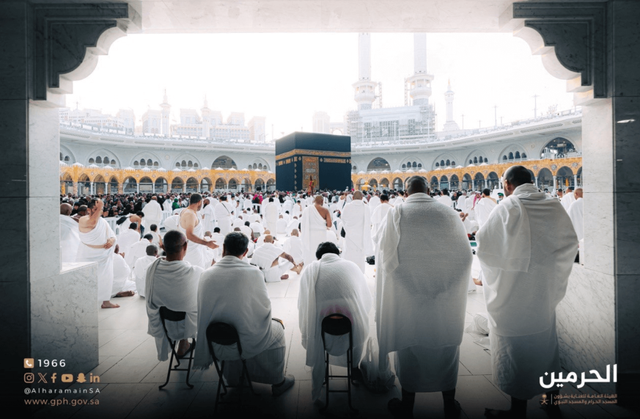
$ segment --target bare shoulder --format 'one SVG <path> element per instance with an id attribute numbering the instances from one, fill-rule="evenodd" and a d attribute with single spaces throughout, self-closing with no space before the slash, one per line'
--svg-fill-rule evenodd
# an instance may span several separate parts
<path id="1" fill-rule="evenodd" d="M 321 215 L 325 215 L 329 214 L 329 210 L 324 207 L 317 207 L 316 205 L 316 208 Z"/>

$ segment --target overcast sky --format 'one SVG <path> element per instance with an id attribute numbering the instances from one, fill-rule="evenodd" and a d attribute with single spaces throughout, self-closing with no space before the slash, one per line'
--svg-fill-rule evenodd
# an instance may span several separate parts
<path id="1" fill-rule="evenodd" d="M 115 114 L 119 108 L 132 108 L 138 121 L 148 108 L 159 109 L 165 87 L 172 107 L 172 119 L 179 120 L 179 108 L 201 109 L 205 93 L 211 109 L 221 111 L 225 120 L 230 112 L 244 112 L 246 121 L 255 115 L 266 117 L 267 140 L 271 139 L 272 125 L 275 138 L 296 130 L 311 130 L 313 112 L 326 111 L 333 121 L 342 121 L 345 113 L 356 108 L 352 85 L 357 79 L 358 33 L 348 34 L 238 34 L 130 35 L 113 43 L 108 55 L 101 57 L 96 69 L 86 80 L 74 82 L 74 95 L 67 95 L 67 106 L 100 109 L 106 113 Z M 465 128 L 493 126 L 495 104 L 497 108 L 498 123 L 534 117 L 534 95 L 538 95 L 537 102 L 538 114 L 546 113 L 549 107 L 557 104 L 559 111 L 573 107 L 572 95 L 565 92 L 565 82 L 550 76 L 542 66 L 540 57 L 532 55 L 525 42 L 508 34 L 427 34 L 427 64 L 429 73 L 435 75 L 430 102 L 436 106 L 438 131 L 445 121 L 444 93 L 449 79 L 455 92 L 454 118 L 461 127 L 463 114 Z M 404 105 L 404 79 L 413 73 L 413 34 L 375 34 L 371 35 L 372 51 L 372 80 L 382 82 L 383 107 Z"/>

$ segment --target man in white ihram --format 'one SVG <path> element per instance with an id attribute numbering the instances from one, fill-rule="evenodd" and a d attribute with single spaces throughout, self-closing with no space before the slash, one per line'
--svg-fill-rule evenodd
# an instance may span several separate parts
<path id="1" fill-rule="evenodd" d="M 184 260 L 195 266 L 199 266 L 205 269 L 209 267 L 212 261 L 207 259 L 206 248 L 215 249 L 219 247 L 212 241 L 208 241 L 204 239 L 204 221 L 197 215 L 202 206 L 202 196 L 197 193 L 193 193 L 190 197 L 189 206 L 180 213 L 180 218 L 178 226 L 178 230 L 184 233 L 189 241 L 189 245 Z"/>
<path id="2" fill-rule="evenodd" d="M 153 224 L 160 226 L 163 216 L 163 211 L 160 205 L 157 201 L 157 197 L 153 196 L 149 202 L 145 205 L 142 211 L 144 214 L 144 219 L 147 226 L 151 226 Z"/>
<path id="3" fill-rule="evenodd" d="M 227 202 L 227 195 L 221 196 L 218 204 L 214 209 L 215 217 L 217 221 L 223 235 L 229 234 L 232 230 L 231 226 L 232 224 L 234 207 L 231 204 Z"/>
<path id="4" fill-rule="evenodd" d="M 487 187 L 482 192 L 482 196 L 479 202 L 476 203 L 475 208 L 475 215 L 479 226 L 481 227 L 485 224 L 488 219 L 490 214 L 497 205 L 496 201 L 490 196 L 490 191 Z"/>
<path id="5" fill-rule="evenodd" d="M 70 216 L 73 208 L 69 203 L 62 203 L 60 206 L 60 238 L 61 260 L 62 263 L 75 262 L 78 250 L 78 249 L 81 244 L 78 234 L 78 222 Z"/>
<path id="6" fill-rule="evenodd" d="M 428 195 L 429 189 L 425 179 L 416 175 L 407 181 L 408 198 L 405 203 L 390 210 L 380 233 L 379 264 L 376 293 L 376 325 L 380 351 L 380 366 L 383 371 L 387 368 L 387 353 L 395 352 L 396 373 L 402 387 L 402 401 L 396 398 L 389 401 L 388 408 L 396 417 L 411 417 L 416 393 L 441 391 L 443 395 L 445 418 L 459 417 L 461 409 L 455 398 L 459 360 L 459 347 L 462 341 L 467 295 L 467 288 L 472 262 L 472 253 L 465 230 L 455 210 L 440 204 Z"/>
<path id="7" fill-rule="evenodd" d="M 576 199 L 571 205 L 567 211 L 576 232 L 578 240 L 582 240 L 584 236 L 584 222 L 583 213 L 584 209 L 583 202 L 583 188 L 577 188 L 574 192 L 574 196 Z"/>
<path id="8" fill-rule="evenodd" d="M 560 372 L 555 310 L 559 302 L 563 299 L 578 246 L 578 240 L 567 213 L 556 199 L 548 198 L 533 185 L 530 173 L 522 166 L 513 166 L 505 172 L 503 181 L 506 198 L 495 209 L 484 226 L 477 233 L 478 248 L 477 253 L 484 275 L 484 292 L 489 318 L 491 355 L 493 367 L 493 380 L 498 387 L 511 397 L 511 409 L 504 411 L 486 409 L 485 416 L 490 417 L 525 418 L 527 400 L 545 391 L 538 382 L 546 373 Z M 551 412 L 559 407 L 554 405 Z"/>
<path id="9" fill-rule="evenodd" d="M 155 338 L 158 360 L 163 361 L 168 360 L 171 349 L 166 337 L 160 316 L 160 307 L 164 306 L 169 310 L 186 313 L 185 320 L 179 322 L 165 321 L 170 339 L 180 339 L 177 354 L 179 358 L 195 348 L 187 340 L 195 338 L 197 330 L 197 305 L 199 280 L 204 269 L 198 266 L 193 266 L 183 260 L 190 244 L 183 233 L 174 230 L 169 232 L 165 236 L 164 246 L 167 254 L 166 258 L 158 258 L 148 266 L 145 283 L 146 307 L 148 318 L 148 334 Z"/>
<path id="10" fill-rule="evenodd" d="M 327 231 L 331 229 L 332 225 L 331 216 L 327 208 L 322 207 L 324 201 L 322 196 L 316 196 L 313 204 L 303 210 L 301 224 L 301 238 L 303 243 L 304 263 L 309 264 L 316 260 L 315 253 L 319 244 L 326 241 Z"/>
<path id="11" fill-rule="evenodd" d="M 251 263 L 259 268 L 264 275 L 266 282 L 277 282 L 290 278 L 286 272 L 290 269 L 299 274 L 302 268 L 301 264 L 296 266 L 293 258 L 279 247 L 273 244 L 273 236 L 269 235 L 265 235 L 263 244 L 256 248 L 251 259 Z"/>
<path id="12" fill-rule="evenodd" d="M 355 263 L 361 270 L 364 274 L 366 263 L 366 257 L 374 254 L 371 236 L 371 229 L 370 212 L 368 207 L 363 201 L 363 195 L 361 191 L 355 191 L 353 195 L 353 201 L 345 206 L 342 212 L 341 218 L 346 235 L 342 257 Z"/>
<path id="13" fill-rule="evenodd" d="M 324 350 L 320 327 L 325 316 L 336 313 L 343 314 L 351 320 L 353 336 L 353 366 L 358 367 L 369 332 L 369 312 L 372 306 L 372 298 L 364 275 L 354 263 L 340 258 L 338 247 L 328 241 L 320 244 L 316 252 L 317 260 L 308 266 L 301 279 L 298 301 L 299 321 L 303 346 L 306 350 L 306 365 L 312 368 L 312 401 L 319 400 L 324 377 Z M 346 367 L 346 351 L 350 343 L 347 335 L 337 337 L 325 335 L 327 348 L 330 355 L 338 355 L 330 357 L 331 364 Z"/>
<path id="14" fill-rule="evenodd" d="M 110 302 L 113 282 L 113 250 L 110 248 L 116 243 L 116 238 L 114 233 L 106 221 L 101 217 L 104 204 L 102 200 L 93 198 L 87 205 L 88 210 L 87 215 L 80 217 L 79 222 L 79 236 L 81 243 L 78 250 L 76 261 L 81 262 L 97 262 L 98 301 L 102 301 L 101 308 L 117 308 L 121 306 Z"/>
<path id="15" fill-rule="evenodd" d="M 276 226 L 278 218 L 278 213 L 279 207 L 278 203 L 274 202 L 274 198 L 270 197 L 267 204 L 264 206 L 264 210 L 263 214 L 265 223 L 267 228 L 271 231 L 275 233 L 277 230 L 277 226 Z"/>
<path id="16" fill-rule="evenodd" d="M 232 325 L 237 330 L 242 348 L 242 356 L 246 361 L 250 376 L 253 382 L 272 384 L 272 396 L 279 396 L 292 387 L 295 381 L 292 375 L 284 375 L 286 347 L 286 341 L 283 324 L 272 317 L 271 304 L 263 275 L 258 268 L 243 261 L 248 251 L 248 240 L 244 234 L 235 231 L 225 236 L 222 258 L 202 275 L 198 291 L 198 321 L 197 346 L 194 362 L 194 369 L 207 369 L 214 362 L 208 347 L 206 331 L 211 322 L 222 322 Z M 227 347 L 212 343 L 213 349 L 219 359 L 226 360 L 224 376 L 232 385 L 238 383 L 242 366 L 235 349 L 227 353 Z"/>

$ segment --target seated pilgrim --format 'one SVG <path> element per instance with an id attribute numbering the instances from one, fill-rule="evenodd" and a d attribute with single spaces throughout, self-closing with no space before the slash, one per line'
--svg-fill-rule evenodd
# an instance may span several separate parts
<path id="1" fill-rule="evenodd" d="M 286 219 L 285 221 L 283 214 L 279 215 L 279 218 L 276 223 L 276 228 L 277 234 L 286 234 L 286 228 L 288 223 Z"/>
<path id="2" fill-rule="evenodd" d="M 132 244 L 129 249 L 125 254 L 125 260 L 130 267 L 133 268 L 138 258 L 146 256 L 146 249 L 148 245 L 153 244 L 153 236 L 150 234 L 146 234 L 142 239 Z"/>
<path id="3" fill-rule="evenodd" d="M 330 242 L 323 242 L 318 247 L 316 253 L 317 260 L 308 265 L 301 278 L 298 301 L 299 321 L 303 346 L 306 350 L 306 365 L 312 367 L 312 400 L 319 400 L 324 377 L 324 349 L 321 334 L 321 323 L 326 316 L 336 313 L 343 314 L 351 320 L 353 337 L 353 366 L 359 365 L 368 335 L 369 314 L 373 301 L 364 275 L 355 263 L 341 258 L 337 246 Z M 328 353 L 338 355 L 330 357 L 330 364 L 346 367 L 346 354 L 349 344 L 348 335 L 338 336 L 325 335 L 325 339 Z"/>
<path id="4" fill-rule="evenodd" d="M 272 385 L 272 395 L 278 396 L 293 386 L 295 380 L 292 375 L 284 375 L 286 344 L 283 324 L 279 321 L 272 319 L 271 305 L 263 275 L 258 268 L 245 262 L 248 240 L 243 233 L 232 232 L 225 237 L 222 258 L 213 266 L 205 271 L 200 282 L 198 300 L 198 328 L 197 345 L 194 362 L 194 369 L 207 369 L 214 362 L 208 347 L 206 331 L 210 323 L 223 322 L 232 326 L 237 330 L 242 348 L 242 357 L 247 360 L 247 367 L 252 381 Z M 237 350 L 211 343 L 218 359 L 226 361 L 224 375 L 230 385 L 238 384 L 242 369 L 242 363 L 237 357 Z"/>
<path id="5" fill-rule="evenodd" d="M 118 235 L 117 239 L 117 243 L 119 246 L 121 253 L 124 253 L 125 259 L 127 255 L 131 246 L 136 242 L 140 241 L 140 234 L 137 230 L 138 224 L 134 222 L 129 224 L 129 228 Z"/>
<path id="6" fill-rule="evenodd" d="M 194 349 L 187 339 L 196 337 L 198 288 L 199 280 L 203 271 L 201 267 L 192 265 L 183 260 L 187 250 L 188 243 L 185 235 L 178 231 L 170 231 L 164 237 L 164 242 L 166 258 L 158 258 L 148 267 L 145 286 L 146 304 L 148 319 L 148 334 L 155 338 L 158 360 L 163 361 L 168 360 L 171 349 L 164 331 L 160 316 L 160 307 L 164 307 L 177 312 L 186 312 L 185 320 L 178 322 L 166 321 L 166 328 L 171 339 L 180 340 L 177 354 L 180 358 Z"/>
<path id="7" fill-rule="evenodd" d="M 292 270 L 299 274 L 302 268 L 302 264 L 295 264 L 294 258 L 273 243 L 273 236 L 269 235 L 264 235 L 264 244 L 256 248 L 251 259 L 251 264 L 256 266 L 262 271 L 266 282 L 277 282 L 288 279 L 287 271 Z"/>
<path id="8" fill-rule="evenodd" d="M 234 227 L 233 231 L 241 233 L 245 235 L 249 241 L 248 246 L 248 252 L 247 257 L 251 257 L 253 255 L 255 247 L 256 247 L 252 240 L 251 241 L 251 237 L 247 235 L 247 233 L 243 231 L 240 227 Z"/>
<path id="9" fill-rule="evenodd" d="M 151 244 L 146 247 L 146 255 L 142 257 L 137 259 L 134 265 L 133 272 L 133 277 L 136 285 L 136 289 L 140 297 L 145 297 L 146 295 L 145 287 L 147 270 L 150 265 L 155 261 L 158 256 L 158 248 L 155 244 Z"/>
<path id="10" fill-rule="evenodd" d="M 179 215 L 174 215 L 170 216 L 165 219 L 163 224 L 166 232 L 174 230 L 178 230 L 178 226 L 180 217 Z"/>
<path id="11" fill-rule="evenodd" d="M 299 233 L 297 229 L 293 229 L 291 232 L 291 236 L 285 241 L 283 248 L 285 252 L 292 256 L 294 260 L 294 264 L 299 265 L 303 265 L 303 246 L 301 238 L 299 237 Z"/>
<path id="12" fill-rule="evenodd" d="M 122 256 L 119 252 L 119 247 L 116 243 L 114 247 L 113 270 L 112 297 L 126 297 L 135 295 L 136 285 L 130 278 L 131 276 L 131 270 Z"/>

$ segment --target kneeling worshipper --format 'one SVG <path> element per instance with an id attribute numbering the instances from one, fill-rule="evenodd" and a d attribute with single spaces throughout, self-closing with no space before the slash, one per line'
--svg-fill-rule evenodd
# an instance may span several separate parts
<path id="1" fill-rule="evenodd" d="M 126 297 L 135 295 L 136 285 L 133 281 L 130 280 L 131 274 L 131 270 L 124 259 L 119 252 L 119 247 L 116 243 L 114 250 L 113 263 L 113 270 L 114 276 L 112 290 L 112 297 Z"/>
<path id="2" fill-rule="evenodd" d="M 222 259 L 203 273 L 200 283 L 198 298 L 198 321 L 197 346 L 194 361 L 194 369 L 208 369 L 213 362 L 213 357 L 209 350 L 206 334 L 207 328 L 211 323 L 222 322 L 232 325 L 237 330 L 242 349 L 242 356 L 246 361 L 249 374 L 253 382 L 271 384 L 273 396 L 279 396 L 292 387 L 295 380 L 292 375 L 284 375 L 286 347 L 284 325 L 280 320 L 272 319 L 271 304 L 263 275 L 258 268 L 249 264 L 244 261 L 247 251 L 248 240 L 244 234 L 235 232 L 227 235 L 224 241 Z M 211 343 L 217 358 L 225 361 L 224 377 L 231 386 L 239 383 L 242 370 L 242 363 L 238 357 L 236 349 Z"/>
<path id="3" fill-rule="evenodd" d="M 288 279 L 287 271 L 292 270 L 299 274 L 302 268 L 302 264 L 296 265 L 294 259 L 280 248 L 273 243 L 273 237 L 267 234 L 264 238 L 264 244 L 256 248 L 251 259 L 251 263 L 259 268 L 263 273 L 266 282 L 277 282 Z"/>
<path id="4" fill-rule="evenodd" d="M 146 291 L 145 287 L 147 271 L 148 267 L 155 261 L 158 256 L 158 248 L 155 244 L 151 244 L 146 247 L 146 255 L 136 260 L 133 270 L 133 275 L 136 286 L 136 289 L 140 297 L 146 297 Z"/>
<path id="5" fill-rule="evenodd" d="M 178 357 L 182 357 L 192 350 L 194 345 L 189 343 L 187 339 L 196 338 L 198 286 L 200 277 L 204 269 L 193 265 L 183 260 L 186 254 L 188 245 L 187 238 L 182 232 L 172 231 L 165 235 L 164 242 L 166 258 L 158 258 L 148 267 L 145 286 L 146 304 L 146 309 L 148 317 L 148 334 L 155 338 L 158 360 L 163 361 L 167 360 L 171 351 L 169 343 L 166 338 L 160 315 L 160 308 L 164 306 L 173 311 L 186 313 L 185 320 L 177 322 L 165 322 L 170 339 L 180 340 L 177 353 Z"/>
<path id="6" fill-rule="evenodd" d="M 303 265 L 303 258 L 302 241 L 299 236 L 298 230 L 294 228 L 291 232 L 291 236 L 286 240 L 283 246 L 283 250 L 290 255 L 294 260 L 294 265 Z"/>
<path id="7" fill-rule="evenodd" d="M 150 234 L 146 234 L 142 239 L 136 242 L 130 246 L 128 252 L 126 252 L 124 258 L 128 265 L 133 268 L 137 259 L 145 256 L 147 246 L 153 243 L 153 236 Z"/>
<path id="8" fill-rule="evenodd" d="M 325 372 L 323 340 L 321 334 L 321 323 L 326 316 L 336 313 L 344 315 L 352 322 L 353 364 L 357 368 L 361 359 L 369 331 L 369 314 L 373 301 L 364 275 L 355 263 L 342 259 L 339 255 L 339 250 L 335 244 L 328 242 L 319 244 L 316 254 L 318 260 L 310 264 L 302 275 L 298 299 L 299 321 L 303 346 L 306 350 L 306 365 L 312 367 L 312 401 L 319 400 Z M 330 355 L 330 364 L 347 367 L 346 352 L 349 346 L 349 335 L 336 336 L 326 335 L 325 339 L 327 351 Z"/>

